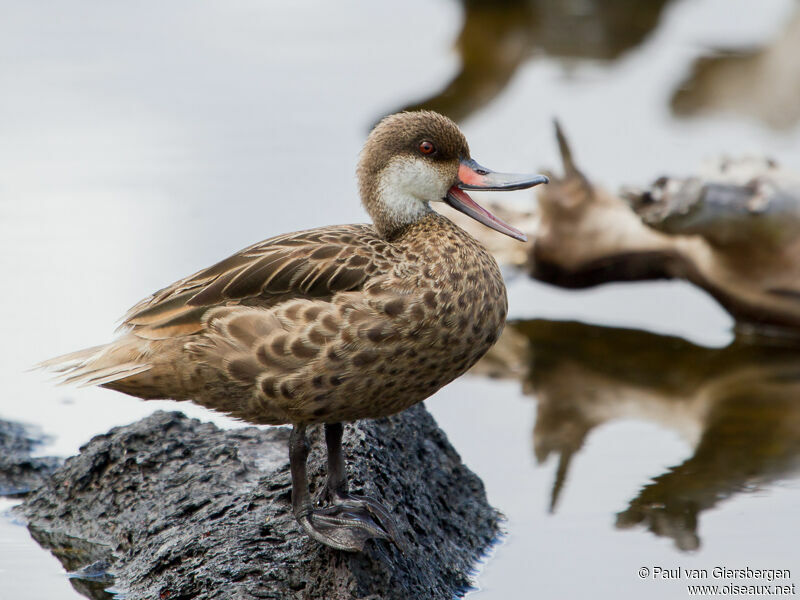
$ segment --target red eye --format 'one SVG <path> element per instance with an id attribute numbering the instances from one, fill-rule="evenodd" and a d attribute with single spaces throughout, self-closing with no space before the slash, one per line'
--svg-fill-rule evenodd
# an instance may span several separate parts
<path id="1" fill-rule="evenodd" d="M 419 150 L 422 154 L 427 155 L 433 154 L 436 150 L 436 149 L 432 142 L 426 140 L 421 142 L 419 146 Z"/>

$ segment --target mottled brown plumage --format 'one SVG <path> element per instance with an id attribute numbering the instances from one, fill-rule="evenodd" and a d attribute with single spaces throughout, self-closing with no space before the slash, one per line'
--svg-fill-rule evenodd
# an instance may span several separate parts
<path id="1" fill-rule="evenodd" d="M 100 385 L 142 398 L 186 399 L 261 425 L 291 423 L 300 436 L 291 443 L 294 485 L 304 489 L 294 502 L 298 519 L 314 538 L 335 547 L 354 551 L 369 537 L 396 537 L 391 519 L 377 503 L 347 496 L 347 514 L 312 512 L 305 483 L 303 427 L 316 423 L 330 424 L 393 414 L 420 402 L 470 368 L 499 337 L 507 311 L 506 291 L 496 262 L 474 238 L 429 207 L 429 202 L 454 197 L 455 206 L 472 201 L 456 188 L 467 175 L 473 188 L 491 175 L 490 189 L 503 189 L 503 175 L 491 173 L 470 160 L 466 139 L 451 121 L 434 113 L 406 113 L 386 118 L 369 136 L 358 168 L 362 200 L 375 225 L 339 225 L 282 235 L 253 245 L 211 267 L 172 284 L 134 306 L 123 319 L 123 336 L 111 344 L 55 359 L 43 365 L 61 370 L 66 380 Z M 343 462 L 332 459 L 330 491 L 344 503 Z M 337 429 L 330 435 L 329 454 L 338 455 Z M 491 228 L 504 226 L 478 214 Z M 513 186 L 534 185 L 513 177 Z"/>
<path id="2" fill-rule="evenodd" d="M 328 227 L 275 238 L 252 247 L 207 270 L 173 284 L 131 310 L 125 321 L 131 332 L 124 339 L 139 338 L 150 370 L 108 383 L 103 386 L 146 398 L 189 399 L 255 423 L 311 423 L 349 421 L 394 414 L 424 399 L 468 369 L 500 335 L 506 314 L 505 288 L 496 262 L 473 238 L 436 213 L 429 214 L 387 243 L 372 227 L 360 225 Z"/>

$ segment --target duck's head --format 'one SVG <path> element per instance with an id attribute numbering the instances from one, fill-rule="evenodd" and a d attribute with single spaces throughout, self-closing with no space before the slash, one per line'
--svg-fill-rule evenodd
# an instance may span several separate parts
<path id="1" fill-rule="evenodd" d="M 524 175 L 497 173 L 483 167 L 472 159 L 466 139 L 455 123 L 446 117 L 431 111 L 396 113 L 383 119 L 369 135 L 359 161 L 358 174 L 361 198 L 378 231 L 387 238 L 430 213 L 430 202 L 444 202 L 489 227 L 521 241 L 526 241 L 526 235 L 496 217 L 473 201 L 464 190 L 518 190 L 549 182 L 546 176 L 540 175 Z"/>

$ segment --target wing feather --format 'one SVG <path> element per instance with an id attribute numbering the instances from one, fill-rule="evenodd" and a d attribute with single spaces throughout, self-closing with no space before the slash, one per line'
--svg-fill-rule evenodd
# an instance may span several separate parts
<path id="1" fill-rule="evenodd" d="M 372 227 L 367 225 L 343 225 L 309 230 L 280 236 L 255 244 L 209 267 L 160 290 L 136 305 L 125 315 L 122 325 L 144 339 L 161 339 L 200 332 L 204 326 L 203 317 L 210 308 L 240 304 L 269 307 L 290 299 L 330 299 L 335 293 L 361 289 L 373 273 L 380 272 L 390 258 L 391 246 L 379 238 Z"/>

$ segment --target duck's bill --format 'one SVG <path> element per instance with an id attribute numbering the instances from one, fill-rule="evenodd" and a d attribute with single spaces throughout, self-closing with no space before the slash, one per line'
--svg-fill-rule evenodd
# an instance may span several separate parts
<path id="1" fill-rule="evenodd" d="M 458 174 L 459 181 L 457 185 L 460 189 L 471 190 L 496 191 L 508 191 L 524 189 L 545 183 L 549 183 L 548 177 L 538 174 L 521 174 L 499 173 L 483 167 L 471 159 L 461 159 Z"/>
<path id="2" fill-rule="evenodd" d="M 459 182 L 448 190 L 445 200 L 450 206 L 489 227 L 499 232 L 521 241 L 527 241 L 527 236 L 519 230 L 503 221 L 476 203 L 464 190 L 505 191 L 524 189 L 550 181 L 545 175 L 529 175 L 498 173 L 482 167 L 472 159 L 461 160 L 458 175 Z"/>

